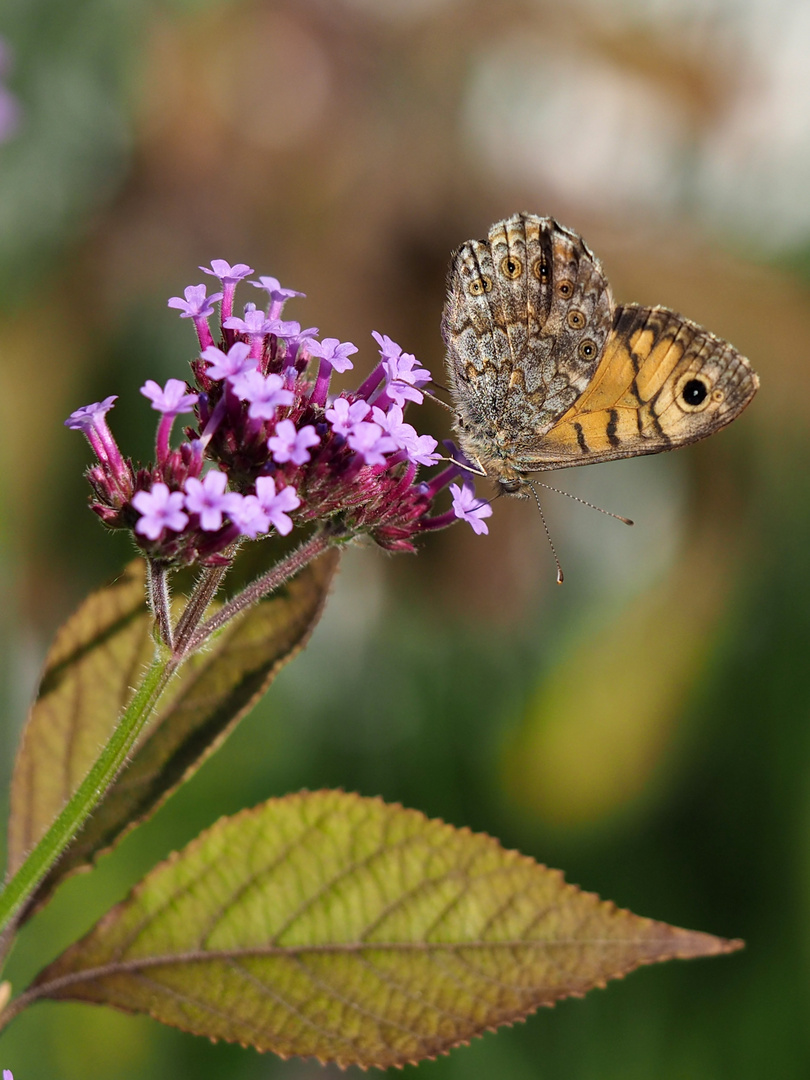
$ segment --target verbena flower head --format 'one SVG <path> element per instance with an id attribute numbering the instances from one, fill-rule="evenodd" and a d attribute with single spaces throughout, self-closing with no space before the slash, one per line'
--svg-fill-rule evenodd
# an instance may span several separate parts
<path id="1" fill-rule="evenodd" d="M 159 414 L 154 462 L 141 466 L 123 458 L 106 422 L 116 397 L 75 410 L 65 425 L 84 432 L 99 461 L 87 471 L 93 491 L 92 508 L 110 528 L 127 528 L 148 558 L 168 566 L 226 564 L 237 542 L 275 532 L 284 536 L 298 526 L 316 522 L 338 540 L 367 536 L 386 549 L 413 551 L 417 535 L 464 519 L 481 534 L 492 507 L 475 499 L 470 483 L 452 487 L 453 505 L 436 514 L 434 505 L 448 483 L 464 469 L 457 459 L 426 481 L 418 472 L 441 461 L 434 439 L 404 420 L 404 408 L 420 404 L 430 373 L 388 336 L 374 332 L 381 360 L 358 389 L 331 394 L 331 373 L 350 371 L 357 346 L 281 318 L 283 305 L 304 295 L 281 286 L 276 278 L 265 277 L 249 282 L 266 293 L 266 308 L 249 302 L 234 315 L 235 288 L 253 271 L 248 265 L 215 260 L 202 271 L 219 279 L 223 290 L 208 296 L 205 284 L 190 286 L 167 303 L 194 322 L 200 345 L 188 382 L 170 378 L 163 387 L 150 378 L 140 390 Z M 177 415 L 192 417 L 181 442 L 173 449 L 171 435 Z M 217 302 L 221 305 L 216 332 L 210 326 Z"/>

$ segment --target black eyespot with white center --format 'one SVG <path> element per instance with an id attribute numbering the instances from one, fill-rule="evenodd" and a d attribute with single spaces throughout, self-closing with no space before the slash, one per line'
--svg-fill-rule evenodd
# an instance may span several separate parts
<path id="1" fill-rule="evenodd" d="M 590 360 L 594 358 L 597 350 L 595 342 L 590 339 L 585 339 L 580 343 L 578 351 L 581 358 L 585 360 Z"/>
<path id="2" fill-rule="evenodd" d="M 491 290 L 492 286 L 492 281 L 487 277 L 486 276 L 479 278 L 474 278 L 469 285 L 469 292 L 474 296 L 479 296 Z"/>
<path id="3" fill-rule="evenodd" d="M 704 381 L 694 378 L 688 380 L 684 385 L 681 391 L 682 400 L 688 407 L 695 408 L 702 404 L 708 395 L 708 388 Z"/>
<path id="4" fill-rule="evenodd" d="M 510 280 L 516 280 L 521 276 L 523 267 L 520 261 L 512 255 L 504 257 L 500 264 L 502 273 Z"/>

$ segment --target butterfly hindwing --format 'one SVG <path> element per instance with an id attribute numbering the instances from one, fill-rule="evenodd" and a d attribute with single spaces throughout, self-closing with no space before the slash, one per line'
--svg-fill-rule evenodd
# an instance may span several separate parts
<path id="1" fill-rule="evenodd" d="M 758 388 L 758 379 L 745 358 L 732 346 L 691 321 L 667 309 L 625 305 L 616 308 L 613 328 L 597 369 L 587 389 L 549 431 L 537 439 L 533 450 L 522 459 L 519 467 L 528 471 L 547 469 L 654 453 L 691 443 L 712 434 L 730 422 L 744 409 Z"/>

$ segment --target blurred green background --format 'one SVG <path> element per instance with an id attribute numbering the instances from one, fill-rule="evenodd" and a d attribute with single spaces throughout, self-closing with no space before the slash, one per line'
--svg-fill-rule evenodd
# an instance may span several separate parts
<path id="1" fill-rule="evenodd" d="M 444 359 L 438 327 L 450 250 L 517 209 L 552 215 L 581 232 L 601 258 L 618 300 L 667 304 L 734 342 L 761 373 L 763 388 L 746 416 L 714 439 L 678 453 L 556 474 L 551 481 L 638 522 L 633 531 L 548 492 L 543 502 L 567 578 L 559 589 L 540 522 L 530 503 L 500 500 L 483 539 L 462 526 L 428 539 L 417 558 L 353 549 L 310 648 L 285 671 L 262 704 L 188 786 L 91 875 L 70 881 L 20 941 L 8 973 L 17 986 L 87 927 L 156 861 L 223 814 L 299 787 L 339 786 L 399 802 L 493 835 L 637 913 L 747 941 L 747 951 L 718 960 L 657 966 L 419 1067 L 427 1078 L 776 1078 L 810 1076 L 808 903 L 810 895 L 810 482 L 806 469 L 810 407 L 810 8 L 800 0 L 505 0 L 3 0 L 0 27 L 16 57 L 8 82 L 25 111 L 17 136 L 0 148 L 0 679 L 0 776 L 4 789 L 37 671 L 54 630 L 87 591 L 112 576 L 131 554 L 126 537 L 108 537 L 86 507 L 87 444 L 61 422 L 78 405 L 119 393 L 111 424 L 125 452 L 149 458 L 155 416 L 137 390 L 146 378 L 184 377 L 196 343 L 190 325 L 165 306 L 213 257 L 244 262 L 309 295 L 287 313 L 361 347 L 359 369 L 376 359 L 370 330 L 385 331 L 438 375 Z M 21 1080 L 169 1080 L 177 1077 L 300 1080 L 338 1071 L 196 1039 L 143 1019 L 86 1006 L 36 1005 L 0 1038 L 0 1063 Z M 446 437 L 446 415 L 426 404 L 420 427 Z"/>

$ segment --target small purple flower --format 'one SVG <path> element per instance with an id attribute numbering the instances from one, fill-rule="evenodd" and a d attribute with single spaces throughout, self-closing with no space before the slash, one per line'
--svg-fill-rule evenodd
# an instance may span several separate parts
<path id="1" fill-rule="evenodd" d="M 219 278 L 223 285 L 230 284 L 236 284 L 253 272 L 253 269 L 245 264 L 237 263 L 232 266 L 227 261 L 219 259 L 215 259 L 211 261 L 211 267 L 200 266 L 199 269 L 208 274 Z"/>
<path id="2" fill-rule="evenodd" d="M 437 445 L 437 440 L 428 435 L 419 436 L 413 426 L 403 422 L 403 411 L 400 405 L 392 405 L 387 412 L 376 406 L 372 409 L 373 419 L 395 442 L 398 448 L 404 450 L 414 463 L 429 466 L 440 460 L 441 456 L 433 452 Z"/>
<path id="3" fill-rule="evenodd" d="M 286 300 L 296 297 L 305 297 L 306 294 L 290 289 L 282 288 L 277 278 L 269 276 L 262 276 L 256 281 L 249 282 L 256 287 L 265 289 L 269 295 L 271 303 L 268 313 L 269 318 L 279 318 Z"/>
<path id="4" fill-rule="evenodd" d="M 252 538 L 267 532 L 270 526 L 270 520 L 268 515 L 262 507 L 256 494 L 243 496 L 233 493 L 234 498 L 228 512 L 232 522 L 242 534 Z"/>
<path id="5" fill-rule="evenodd" d="M 372 408 L 366 400 L 360 400 L 350 403 L 346 398 L 338 397 L 334 401 L 331 407 L 325 411 L 325 418 L 331 425 L 334 432 L 339 435 L 347 436 L 355 425 L 363 421 Z"/>
<path id="6" fill-rule="evenodd" d="M 199 515 L 200 526 L 204 531 L 217 532 L 222 526 L 223 514 L 230 514 L 231 507 L 240 496 L 236 493 L 226 492 L 227 478 L 225 474 L 215 469 L 208 472 L 202 481 L 193 477 L 187 479 L 185 485 L 185 508 L 191 513 Z"/>
<path id="7" fill-rule="evenodd" d="M 442 460 L 442 456 L 435 452 L 437 445 L 437 440 L 431 436 L 426 435 L 418 435 L 411 445 L 408 454 L 410 460 L 417 464 L 425 466 L 431 466 L 436 464 Z"/>
<path id="8" fill-rule="evenodd" d="M 302 331 L 301 327 L 299 322 L 294 320 L 281 320 L 277 318 L 269 318 L 265 324 L 265 332 L 285 340 L 289 342 L 293 340 L 297 341 L 300 338 L 310 337 L 317 334 L 317 328 L 312 328 Z"/>
<path id="9" fill-rule="evenodd" d="M 142 515 L 135 527 L 135 531 L 152 540 L 158 540 L 165 528 L 180 533 L 188 523 L 188 515 L 183 512 L 184 496 L 180 491 L 170 492 L 166 484 L 157 481 L 150 491 L 141 490 L 134 495 L 131 501 L 134 508 Z"/>
<path id="10" fill-rule="evenodd" d="M 248 415 L 253 419 L 272 419 L 278 407 L 291 405 L 295 399 L 292 390 L 284 388 L 284 380 L 280 375 L 274 374 L 263 376 L 256 370 L 250 370 L 229 380 L 237 396 L 242 400 L 249 402 Z"/>
<path id="11" fill-rule="evenodd" d="M 310 344 L 310 354 L 328 362 L 338 373 L 343 373 L 353 368 L 353 363 L 347 358 L 359 350 L 353 343 L 348 342 L 342 343 L 336 338 L 325 338 L 319 343 Z"/>
<path id="12" fill-rule="evenodd" d="M 70 429 L 86 432 L 95 427 L 99 421 L 103 419 L 108 411 L 112 408 L 118 396 L 112 395 L 99 402 L 81 407 L 75 411 L 64 421 L 64 425 Z"/>
<path id="13" fill-rule="evenodd" d="M 213 380 L 231 379 L 239 376 L 250 370 L 255 370 L 255 362 L 250 356 L 250 347 L 247 343 L 239 341 L 234 343 L 226 353 L 214 346 L 210 346 L 201 352 L 201 358 L 209 364 L 206 374 Z"/>
<path id="14" fill-rule="evenodd" d="M 483 519 L 492 515 L 493 511 L 491 506 L 488 502 L 478 499 L 472 487 L 467 485 L 449 484 L 449 490 L 453 497 L 453 512 L 456 517 L 469 523 L 475 533 L 479 535 L 488 533 L 488 527 Z"/>
<path id="15" fill-rule="evenodd" d="M 387 335 L 381 334 L 376 331 L 372 331 L 372 335 L 380 347 L 380 354 L 383 361 L 390 360 L 396 360 L 402 353 L 402 348 Z"/>
<path id="16" fill-rule="evenodd" d="M 168 379 L 164 390 L 153 380 L 149 380 L 140 388 L 140 392 L 152 402 L 152 408 L 163 414 L 174 416 L 192 411 L 199 399 L 199 394 L 187 392 L 187 385 L 179 379 Z"/>
<path id="17" fill-rule="evenodd" d="M 119 494 L 125 494 L 128 498 L 130 476 L 120 451 L 106 421 L 106 413 L 110 410 L 117 399 L 117 395 L 112 395 L 99 402 L 75 410 L 64 423 L 70 429 L 82 431 Z"/>
<path id="18" fill-rule="evenodd" d="M 211 268 L 200 266 L 201 271 L 219 278 L 223 286 L 221 310 L 221 318 L 224 324 L 232 314 L 235 291 L 237 284 L 254 270 L 245 264 L 235 264 L 231 266 L 226 260 L 216 259 L 211 261 Z"/>
<path id="19" fill-rule="evenodd" d="M 277 492 L 274 478 L 265 476 L 257 478 L 256 485 L 256 495 L 260 505 L 279 534 L 286 535 L 292 530 L 293 524 L 288 512 L 293 510 L 300 506 L 300 501 L 294 488 L 290 485 Z"/>
<path id="20" fill-rule="evenodd" d="M 385 465 L 385 455 L 396 451 L 398 445 L 391 437 L 384 434 L 383 430 L 378 424 L 369 422 L 361 422 L 353 426 L 347 437 L 348 446 L 359 455 L 367 465 Z"/>
<path id="21" fill-rule="evenodd" d="M 206 318 L 214 312 L 214 303 L 222 298 L 222 293 L 216 293 L 206 296 L 206 284 L 187 286 L 183 293 L 185 298 L 173 297 L 168 300 L 167 306 L 181 310 L 181 318 L 196 318 L 201 317 Z"/>
<path id="22" fill-rule="evenodd" d="M 403 406 L 407 400 L 420 404 L 423 400 L 423 393 L 417 387 L 431 381 L 432 376 L 429 371 L 419 366 L 419 363 L 412 354 L 402 353 L 398 358 L 383 358 L 382 363 L 388 381 L 385 390 L 386 395 L 397 405 Z"/>
<path id="23" fill-rule="evenodd" d="M 3 1080 L 14 1080 L 11 1070 L 5 1069 L 3 1071 Z"/>
<path id="24" fill-rule="evenodd" d="M 320 441 L 313 425 L 307 425 L 297 430 L 292 420 L 284 419 L 276 424 L 274 436 L 268 438 L 268 446 L 275 461 L 280 464 L 290 461 L 296 465 L 301 465 L 309 461 L 311 457 L 308 448 L 317 445 Z"/>
<path id="25" fill-rule="evenodd" d="M 209 316 L 214 313 L 214 303 L 223 299 L 223 292 L 216 293 L 206 296 L 206 288 L 204 284 L 185 287 L 184 293 L 185 299 L 178 297 L 172 297 L 167 302 L 169 307 L 180 309 L 182 318 L 191 318 L 194 322 L 201 348 L 203 349 L 213 344 L 213 338 L 207 321 Z"/>
<path id="26" fill-rule="evenodd" d="M 251 337 L 262 336 L 268 332 L 267 327 L 268 320 L 264 312 L 251 304 L 246 304 L 244 312 L 244 318 L 233 316 L 224 319 L 223 326 L 247 335 Z"/>

